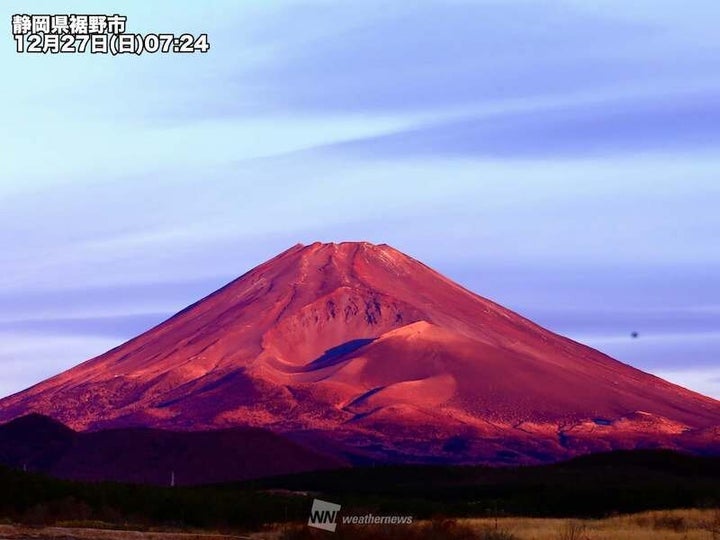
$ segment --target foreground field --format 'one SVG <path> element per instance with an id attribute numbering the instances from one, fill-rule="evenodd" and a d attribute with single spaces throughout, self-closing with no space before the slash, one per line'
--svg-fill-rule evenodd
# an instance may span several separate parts
<path id="1" fill-rule="evenodd" d="M 498 526 L 522 540 L 647 540 L 663 539 L 704 540 L 720 538 L 720 515 L 717 510 L 697 510 L 693 509 L 642 513 L 596 520 L 527 519 L 515 518 L 500 520 Z M 494 528 L 494 521 L 485 520 L 464 520 L 463 523 L 475 529 Z M 716 532 L 713 537 L 713 528 Z"/>
<path id="2" fill-rule="evenodd" d="M 71 526 L 65 527 L 58 526 L 48 527 L 29 527 L 24 525 L 4 524 L 0 526 L 0 538 L 4 540 L 25 540 L 29 539 L 46 540 L 121 540 L 129 539 L 140 540 L 244 540 L 252 537 L 246 536 L 227 535 L 215 533 L 167 531 L 150 531 L 118 530 L 88 527 Z"/>
<path id="3" fill-rule="evenodd" d="M 720 540 L 720 510 L 682 509 L 684 510 L 657 511 L 589 520 L 537 518 L 497 518 L 419 521 L 410 526 L 339 526 L 335 534 L 312 529 L 303 524 L 273 526 L 261 532 L 232 535 L 198 531 L 189 532 L 165 530 L 123 530 L 76 526 L 30 527 L 25 525 L 9 524 L 0 525 L 0 538 L 11 540 L 48 540 L 52 539 L 75 540 L 240 540 L 300 540 L 321 538 L 339 540 L 371 539 L 376 540 L 614 540 Z"/>
<path id="4" fill-rule="evenodd" d="M 370 538 L 377 540 L 398 540 L 402 539 L 419 540 L 441 539 L 454 540 L 679 540 L 720 540 L 720 510 L 683 509 L 668 511 L 657 511 L 590 520 L 577 520 L 534 518 L 463 519 L 430 522 L 424 521 L 408 526 L 381 527 L 371 526 L 339 527 L 332 540 L 348 540 Z M 311 529 L 304 525 L 297 525 L 251 535 L 255 540 L 298 540 L 318 538 L 328 538 L 328 533 Z"/>

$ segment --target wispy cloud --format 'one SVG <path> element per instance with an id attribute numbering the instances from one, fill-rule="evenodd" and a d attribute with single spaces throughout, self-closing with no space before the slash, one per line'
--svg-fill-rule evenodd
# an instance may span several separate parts
<path id="1" fill-rule="evenodd" d="M 569 103 L 552 107 L 539 106 L 518 111 L 500 112 L 429 124 L 402 131 L 333 144 L 330 150 L 371 159 L 380 159 L 427 156 L 521 159 L 594 157 L 654 152 L 660 154 L 694 152 L 699 154 L 720 146 L 720 100 L 718 96 L 717 89 L 700 93 L 685 93 L 668 96 L 648 96 L 581 103 Z"/>

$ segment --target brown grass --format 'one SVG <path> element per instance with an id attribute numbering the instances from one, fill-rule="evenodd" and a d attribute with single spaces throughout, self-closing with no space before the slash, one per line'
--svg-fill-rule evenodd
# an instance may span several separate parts
<path id="1" fill-rule="evenodd" d="M 720 510 L 683 509 L 668 511 L 654 511 L 595 520 L 520 518 L 499 518 L 446 520 L 432 524 L 418 521 L 411 526 L 395 526 L 391 529 L 358 526 L 341 531 L 340 525 L 335 534 L 312 530 L 303 525 L 281 528 L 252 535 L 255 540 L 299 540 L 319 538 L 330 540 L 350 540 L 370 538 L 380 540 L 423 539 L 472 540 L 720 540 Z M 717 527 L 717 531 L 713 537 L 713 527 Z"/>
<path id="2" fill-rule="evenodd" d="M 655 511 L 596 520 L 517 518 L 457 519 L 416 522 L 412 525 L 378 526 L 339 526 L 337 532 L 333 534 L 308 528 L 304 525 L 277 526 L 263 532 L 254 533 L 247 537 L 195 532 L 128 531 L 79 527 L 34 527 L 0 524 L 0 538 L 14 540 L 31 538 L 41 540 L 56 538 L 86 540 L 123 540 L 129 538 L 137 540 L 233 540 L 243 538 L 258 540 L 300 540 L 320 538 L 328 540 L 350 540 L 370 538 L 378 540 L 544 540 L 720 540 L 720 510 L 683 509 L 668 511 Z"/>
<path id="3" fill-rule="evenodd" d="M 235 536 L 202 532 L 171 532 L 122 530 L 106 528 L 86 527 L 36 527 L 24 525 L 14 525 L 0 524 L 0 538 L 11 540 L 23 540 L 27 539 L 48 540 L 55 539 L 70 540 L 74 539 L 81 540 L 123 540 L 127 539 L 142 540 L 238 540 L 252 537 L 248 536 Z"/>
<path id="4" fill-rule="evenodd" d="M 598 520 L 573 520 L 517 518 L 501 518 L 499 522 L 500 526 L 511 531 L 521 540 L 720 540 L 720 530 L 715 538 L 708 528 L 714 523 L 720 524 L 720 510 L 681 509 L 669 511 L 655 511 L 614 517 Z M 471 519 L 462 522 L 477 527 L 488 526 L 494 520 Z"/>
<path id="5" fill-rule="evenodd" d="M 413 525 L 371 526 L 357 526 L 339 525 L 336 532 L 332 536 L 332 540 L 354 540 L 364 538 L 369 538 L 375 540 L 434 540 L 438 539 L 457 540 L 519 540 L 516 536 L 506 530 L 493 526 L 476 526 L 451 519 L 443 519 L 430 522 L 421 522 Z M 274 538 L 278 540 L 299 540 L 328 539 L 328 533 L 324 531 L 313 529 L 303 525 L 290 525 L 282 528 Z M 269 536 L 259 536 L 256 538 L 272 538 Z"/>

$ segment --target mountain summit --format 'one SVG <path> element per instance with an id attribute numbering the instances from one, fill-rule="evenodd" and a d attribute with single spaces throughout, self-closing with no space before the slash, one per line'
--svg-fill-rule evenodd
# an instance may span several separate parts
<path id="1" fill-rule="evenodd" d="M 599 352 L 548 331 L 513 312 L 475 294 L 388 245 L 349 243 L 296 245 L 134 339 L 98 357 L 0 401 L 0 422 L 33 412 L 48 415 L 78 430 L 139 426 L 194 430 L 247 426 L 262 427 L 336 454 L 371 460 L 524 463 L 553 460 L 588 451 L 659 446 L 696 451 L 717 450 L 720 403 L 623 364 Z"/>

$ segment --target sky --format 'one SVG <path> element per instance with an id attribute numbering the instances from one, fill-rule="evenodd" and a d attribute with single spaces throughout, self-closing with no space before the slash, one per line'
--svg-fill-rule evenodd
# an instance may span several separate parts
<path id="1" fill-rule="evenodd" d="M 608 0 L 418 0 L 413 2 L 276 0 L 233 2 L 27 2 L 0 6 L 5 29 L 0 48 L 2 121 L 0 138 L 0 395 L 11 394 L 121 343 L 297 242 L 360 240 L 390 244 L 470 288 L 554 330 L 684 386 L 720 399 L 720 38 L 720 5 L 716 0 L 619 2 Z M 128 56 L 17 54 L 11 34 L 11 15 L 15 13 L 116 13 L 128 16 L 128 32 L 208 33 L 209 53 Z"/>

